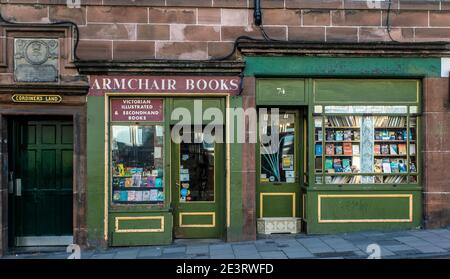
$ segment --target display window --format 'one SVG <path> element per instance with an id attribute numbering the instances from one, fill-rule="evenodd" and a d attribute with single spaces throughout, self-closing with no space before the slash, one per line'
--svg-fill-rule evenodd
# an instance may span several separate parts
<path id="1" fill-rule="evenodd" d="M 263 129 L 262 133 L 271 137 L 277 137 L 277 141 L 272 141 L 260 144 L 260 182 L 263 183 L 267 182 L 274 183 L 296 183 L 295 164 L 296 159 L 295 150 L 296 143 L 295 134 L 295 121 L 296 115 L 292 112 L 283 112 L 278 117 L 278 121 L 274 121 L 270 114 L 263 114 L 262 116 L 267 124 Z"/>
<path id="2" fill-rule="evenodd" d="M 154 123 L 154 121 L 163 121 L 162 111 L 163 103 L 162 99 L 115 98 L 111 100 L 111 117 L 112 123 L 110 127 L 110 150 L 111 196 L 112 204 L 164 204 L 165 198 L 164 145 L 164 127 L 162 123 Z M 140 120 L 140 122 L 129 122 L 133 120 Z"/>
<path id="3" fill-rule="evenodd" d="M 132 125 L 128 126 L 116 125 L 112 125 L 112 179 L 113 203 L 125 203 L 162 204 L 164 201 L 164 186 L 163 153 L 164 152 L 163 126 L 159 125 Z"/>
<path id="4" fill-rule="evenodd" d="M 325 107 L 325 114 L 315 116 L 314 120 L 315 184 L 418 184 L 417 135 L 418 118 L 413 115 L 408 115 L 408 106 L 387 107 L 365 106 L 351 107 L 331 107 Z"/>

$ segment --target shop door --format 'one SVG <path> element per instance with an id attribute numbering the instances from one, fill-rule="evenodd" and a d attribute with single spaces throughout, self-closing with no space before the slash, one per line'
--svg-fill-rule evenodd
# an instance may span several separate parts
<path id="1" fill-rule="evenodd" d="M 221 238 L 224 229 L 223 222 L 223 217 L 225 175 L 223 143 L 214 143 L 206 139 L 206 135 L 202 132 L 192 132 L 186 135 L 184 139 L 189 139 L 190 142 L 172 143 L 172 153 L 171 157 L 172 173 L 172 202 L 174 213 L 174 233 L 176 238 Z"/>
<path id="2" fill-rule="evenodd" d="M 10 173 L 14 187 L 12 195 L 14 237 L 16 246 L 59 245 L 65 245 L 73 242 L 72 234 L 73 224 L 72 208 L 73 202 L 72 178 L 73 172 L 73 126 L 71 121 L 39 120 L 22 120 L 13 122 L 14 132 L 14 171 Z"/>
<path id="3" fill-rule="evenodd" d="M 258 169 L 257 186 L 257 218 L 269 220 L 276 223 L 276 218 L 298 218 L 302 215 L 301 208 L 302 210 L 301 188 L 304 184 L 304 176 L 306 172 L 304 168 L 305 153 L 304 138 L 305 133 L 303 119 L 304 119 L 299 110 L 295 110 L 279 109 L 278 124 L 270 114 L 263 115 L 264 119 L 259 119 L 259 121 L 265 120 L 268 126 L 262 130 L 263 134 L 268 135 L 275 135 L 278 139 L 278 144 L 272 144 L 274 141 L 264 143 L 260 142 L 258 146 L 257 169 Z"/>

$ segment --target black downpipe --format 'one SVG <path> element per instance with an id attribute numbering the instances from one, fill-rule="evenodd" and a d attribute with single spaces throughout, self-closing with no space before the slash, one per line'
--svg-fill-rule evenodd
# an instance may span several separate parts
<path id="1" fill-rule="evenodd" d="M 260 0 L 254 0 L 254 24 L 257 26 L 261 26 L 262 22 L 261 4 Z"/>

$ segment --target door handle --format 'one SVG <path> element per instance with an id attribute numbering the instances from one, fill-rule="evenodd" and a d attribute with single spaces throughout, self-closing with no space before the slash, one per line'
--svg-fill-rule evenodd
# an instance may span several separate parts
<path id="1" fill-rule="evenodd" d="M 9 174 L 8 185 L 8 192 L 9 194 L 13 194 L 14 192 L 14 172 L 10 172 Z"/>
<path id="2" fill-rule="evenodd" d="M 22 179 L 18 178 L 16 180 L 16 196 L 20 197 L 21 195 L 22 197 L 22 187 L 21 180 Z"/>

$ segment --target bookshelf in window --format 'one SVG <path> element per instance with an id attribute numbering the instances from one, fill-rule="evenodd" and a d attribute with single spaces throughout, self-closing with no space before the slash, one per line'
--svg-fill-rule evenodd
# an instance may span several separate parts
<path id="1" fill-rule="evenodd" d="M 316 184 L 396 184 L 417 183 L 417 142 L 416 135 L 417 119 L 406 115 L 374 116 L 349 115 L 341 116 L 325 116 L 315 116 L 315 176 Z"/>

